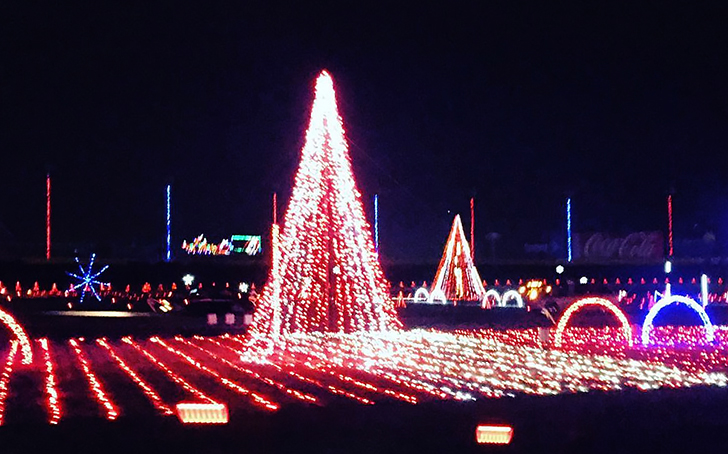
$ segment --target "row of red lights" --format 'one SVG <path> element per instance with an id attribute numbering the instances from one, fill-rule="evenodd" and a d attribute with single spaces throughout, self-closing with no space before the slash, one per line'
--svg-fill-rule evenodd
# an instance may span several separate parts
<path id="1" fill-rule="evenodd" d="M 40 343 L 43 353 L 43 360 L 45 364 L 45 389 L 47 400 L 48 423 L 53 424 L 58 424 L 62 416 L 62 409 L 57 388 L 57 380 L 54 371 L 54 364 L 51 356 L 49 344 L 47 338 L 43 338 L 38 341 Z"/>
<path id="2" fill-rule="evenodd" d="M 117 365 L 144 393 L 155 408 L 163 415 L 173 415 L 174 413 L 172 409 L 167 405 L 163 401 L 159 394 L 145 381 L 141 378 L 135 370 L 131 367 L 120 357 L 115 349 L 104 339 L 97 339 L 96 343 L 105 349 L 108 355 L 114 360 Z"/>
<path id="3" fill-rule="evenodd" d="M 236 364 L 209 350 L 180 337 L 175 337 L 175 341 L 204 353 L 219 362 L 246 375 L 250 376 L 270 386 L 274 387 L 299 400 L 310 403 L 316 404 L 320 403 L 318 398 L 312 395 L 289 387 L 268 377 L 263 376 L 254 371 Z M 200 340 L 205 338 L 196 335 L 195 339 Z"/>
<path id="4" fill-rule="evenodd" d="M 246 396 L 250 396 L 255 404 L 265 409 L 272 411 L 279 409 L 279 405 L 268 398 L 246 388 L 222 375 L 216 371 L 197 361 L 190 356 L 170 346 L 158 337 L 154 337 L 149 340 L 162 347 L 169 352 L 174 354 L 182 358 L 189 364 L 198 370 L 202 371 L 216 378 L 223 385 L 239 394 Z"/>
<path id="5" fill-rule="evenodd" d="M 188 392 L 197 398 L 208 403 L 215 404 L 221 403 L 208 396 L 207 395 L 174 372 L 170 367 L 129 337 L 122 338 L 122 342 L 128 344 L 154 364 L 157 368 L 165 373 L 171 380 L 179 385 Z"/>
<path id="6" fill-rule="evenodd" d="M 70 339 L 69 342 L 89 383 L 89 385 L 97 401 L 105 410 L 107 419 L 114 420 L 119 416 L 119 409 L 107 394 L 103 386 L 91 368 L 90 363 L 85 354 L 80 344 L 74 339 Z"/>
<path id="7" fill-rule="evenodd" d="M 6 402 L 9 390 L 9 382 L 13 371 L 17 350 L 18 352 L 18 341 L 13 340 L 11 343 L 11 347 L 6 360 L 0 379 L 0 425 L 4 424 L 4 413 L 5 415 Z"/>

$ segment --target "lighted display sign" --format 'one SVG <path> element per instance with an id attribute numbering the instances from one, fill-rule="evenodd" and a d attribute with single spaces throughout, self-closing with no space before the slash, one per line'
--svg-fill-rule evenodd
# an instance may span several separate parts
<path id="1" fill-rule="evenodd" d="M 186 251 L 189 255 L 213 255 L 218 256 L 238 254 L 244 254 L 250 256 L 254 256 L 262 253 L 262 241 L 260 235 L 233 235 L 229 238 L 224 239 L 218 243 L 210 241 L 202 234 L 189 242 L 185 239 L 182 244 L 182 249 Z"/>

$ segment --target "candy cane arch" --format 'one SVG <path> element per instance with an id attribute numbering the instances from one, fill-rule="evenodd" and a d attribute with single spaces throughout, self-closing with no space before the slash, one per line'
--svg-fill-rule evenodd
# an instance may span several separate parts
<path id="1" fill-rule="evenodd" d="M 13 333 L 19 344 L 22 356 L 22 365 L 28 365 L 32 364 L 33 360 L 32 348 L 28 337 L 22 326 L 18 323 L 14 317 L 0 308 L 0 319 Z"/>
<path id="2" fill-rule="evenodd" d="M 563 333 L 570 319 L 574 313 L 587 306 L 597 306 L 602 307 L 613 313 L 620 323 L 624 334 L 630 347 L 633 347 L 632 330 L 628 320 L 624 313 L 613 303 L 607 299 L 595 297 L 588 297 L 576 301 L 569 306 L 564 312 L 558 322 L 555 333 L 554 342 L 556 347 L 561 347 Z"/>
<path id="3" fill-rule="evenodd" d="M 711 343 L 714 339 L 714 327 L 703 307 L 691 298 L 683 296 L 673 295 L 662 299 L 653 306 L 648 313 L 643 324 L 641 337 L 642 345 L 647 346 L 650 340 L 650 333 L 653 327 L 653 320 L 662 309 L 671 304 L 676 303 L 683 303 L 695 311 L 700 317 L 706 330 L 706 340 Z"/>

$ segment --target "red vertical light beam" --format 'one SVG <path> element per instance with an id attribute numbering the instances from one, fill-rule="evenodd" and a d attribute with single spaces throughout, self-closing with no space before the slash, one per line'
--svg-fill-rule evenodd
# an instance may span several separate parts
<path id="1" fill-rule="evenodd" d="M 47 188 L 46 197 L 46 259 L 50 261 L 51 251 L 51 182 L 50 175 L 48 172 L 46 180 L 46 190 Z"/>
<path id="2" fill-rule="evenodd" d="M 273 205 L 272 210 L 273 220 L 273 224 L 277 224 L 277 193 L 273 192 L 273 199 L 272 203 Z"/>
<path id="3" fill-rule="evenodd" d="M 673 256 L 673 221 L 672 198 L 672 194 L 669 194 L 667 199 L 668 209 L 668 239 L 669 253 L 669 257 Z"/>
<path id="4" fill-rule="evenodd" d="M 475 260 L 474 259 L 474 250 L 475 252 L 474 243 L 474 197 L 470 199 L 470 243 L 471 259 Z"/>

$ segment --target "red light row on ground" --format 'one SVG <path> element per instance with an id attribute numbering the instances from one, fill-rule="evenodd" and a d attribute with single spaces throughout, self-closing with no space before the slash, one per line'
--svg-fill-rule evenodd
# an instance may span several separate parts
<path id="1" fill-rule="evenodd" d="M 58 424 L 62 416 L 62 409 L 57 388 L 57 382 L 54 370 L 54 364 L 51 356 L 49 344 L 47 338 L 43 338 L 38 341 L 40 343 L 43 353 L 43 358 L 45 369 L 45 389 L 47 400 L 48 423 L 53 424 Z"/>
<path id="2" fill-rule="evenodd" d="M 143 392 L 155 408 L 163 415 L 173 415 L 174 413 L 170 407 L 165 404 L 157 392 L 137 374 L 135 370 L 128 365 L 118 354 L 112 346 L 104 339 L 96 339 L 97 344 L 104 348 L 108 355 L 114 360 L 117 365 Z"/>
<path id="3" fill-rule="evenodd" d="M 197 369 L 215 377 L 219 382 L 228 388 L 242 395 L 251 397 L 255 404 L 265 409 L 272 411 L 279 409 L 279 405 L 268 398 L 263 396 L 244 387 L 238 383 L 223 376 L 214 370 L 197 361 L 190 356 L 170 346 L 162 340 L 156 337 L 149 339 L 171 353 L 180 357 Z"/>
<path id="4" fill-rule="evenodd" d="M 18 341 L 13 340 L 11 343 L 11 347 L 6 360 L 0 379 L 0 425 L 4 424 L 4 416 L 7 398 L 9 390 L 9 382 L 11 378 L 18 349 Z"/>
<path id="5" fill-rule="evenodd" d="M 115 404 L 108 396 L 103 386 L 91 368 L 91 366 L 80 344 L 75 339 L 71 339 L 69 342 L 81 366 L 82 370 L 88 381 L 91 389 L 97 401 L 104 409 L 106 413 L 106 418 L 110 420 L 115 420 L 119 414 L 119 409 Z"/>
<path id="6" fill-rule="evenodd" d="M 220 403 L 210 397 L 178 375 L 167 365 L 137 343 L 128 337 L 122 338 L 122 342 L 126 343 L 131 346 L 155 365 L 159 369 L 165 373 L 169 378 L 195 397 L 207 403 L 217 404 Z"/>
<path id="7" fill-rule="evenodd" d="M 208 355 L 217 361 L 244 374 L 252 377 L 270 386 L 272 386 L 299 400 L 310 403 L 319 404 L 318 398 L 309 394 L 289 387 L 268 377 L 264 377 L 256 372 L 232 362 L 211 351 L 184 339 L 176 337 L 176 341 L 185 345 L 196 349 Z"/>

